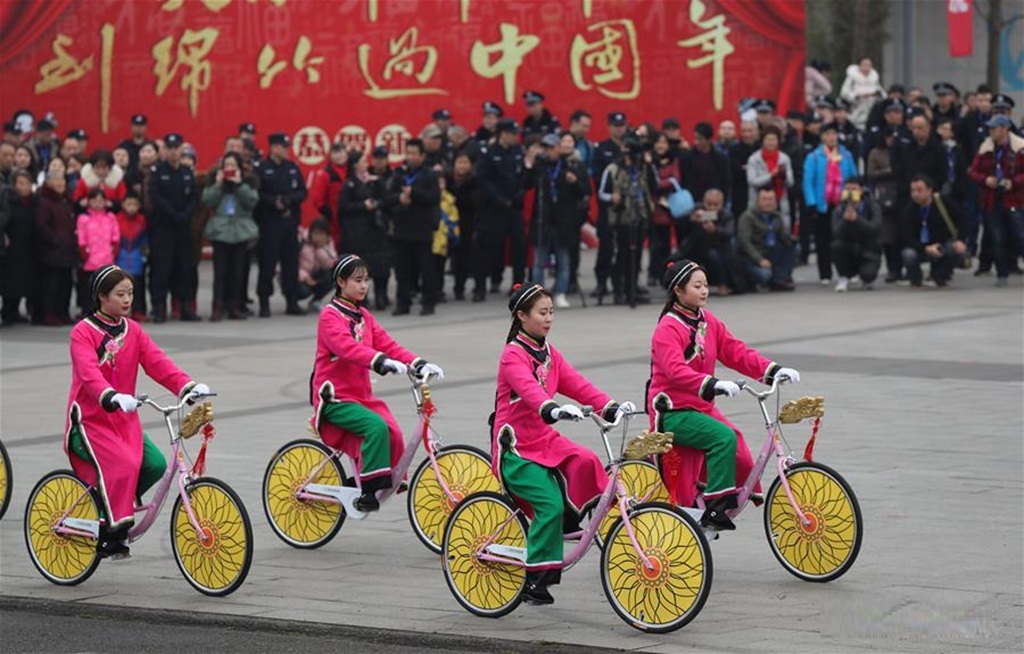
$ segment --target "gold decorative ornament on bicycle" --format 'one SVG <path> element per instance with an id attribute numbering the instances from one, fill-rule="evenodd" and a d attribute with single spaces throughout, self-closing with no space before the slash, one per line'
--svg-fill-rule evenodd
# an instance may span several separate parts
<path id="1" fill-rule="evenodd" d="M 824 406 L 824 397 L 816 397 L 806 396 L 786 403 L 781 409 L 778 416 L 779 422 L 783 424 L 796 424 L 807 418 L 820 418 L 825 415 Z"/>
<path id="2" fill-rule="evenodd" d="M 206 424 L 212 422 L 214 416 L 212 403 L 205 402 L 194 407 L 186 418 L 182 420 L 179 430 L 179 436 L 184 439 L 190 438 L 199 432 L 202 427 Z"/>
<path id="3" fill-rule="evenodd" d="M 623 452 L 624 459 L 631 460 L 638 460 L 646 458 L 653 455 L 666 453 L 671 449 L 673 434 L 671 433 L 652 432 L 645 430 L 639 435 L 631 440 L 626 446 Z"/>

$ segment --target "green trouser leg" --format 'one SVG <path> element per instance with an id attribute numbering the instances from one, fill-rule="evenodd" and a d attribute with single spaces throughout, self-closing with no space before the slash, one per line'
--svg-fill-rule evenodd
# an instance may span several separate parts
<path id="1" fill-rule="evenodd" d="M 331 402 L 324 407 L 321 415 L 323 419 L 331 424 L 361 437 L 361 459 L 359 476 L 362 490 L 366 493 L 388 488 L 392 485 L 391 471 L 390 430 L 384 419 L 379 415 L 361 404 L 350 402 Z"/>
<path id="2" fill-rule="evenodd" d="M 564 501 L 561 488 L 551 470 L 507 451 L 502 453 L 501 465 L 502 477 L 507 488 L 511 493 L 530 504 L 534 514 L 527 536 L 527 570 L 542 570 L 546 568 L 561 568 L 563 556 L 563 535 L 562 528 Z"/>
<path id="3" fill-rule="evenodd" d="M 735 488 L 737 439 L 733 430 L 721 421 L 697 411 L 685 410 L 668 412 L 662 418 L 659 430 L 673 433 L 673 444 L 704 450 L 707 475 L 707 484 L 703 494 L 707 498 Z"/>
<path id="4" fill-rule="evenodd" d="M 152 442 L 144 432 L 143 437 L 143 454 L 136 494 L 140 499 L 144 494 L 148 490 L 161 479 L 167 469 L 167 460 L 157 445 Z"/>

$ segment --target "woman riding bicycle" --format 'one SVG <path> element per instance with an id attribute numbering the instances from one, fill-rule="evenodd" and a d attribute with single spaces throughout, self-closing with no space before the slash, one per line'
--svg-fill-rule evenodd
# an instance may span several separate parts
<path id="1" fill-rule="evenodd" d="M 321 311 L 318 325 L 316 354 L 311 381 L 311 401 L 315 410 L 311 424 L 326 444 L 347 454 L 358 465 L 361 495 L 355 502 L 355 508 L 366 513 L 380 509 L 376 493 L 392 486 L 392 469 L 401 457 L 404 447 L 401 431 L 385 402 L 373 396 L 369 374 L 371 370 L 381 375 L 390 373 L 406 374 L 410 367 L 421 375 L 443 379 L 443 369 L 421 359 L 397 343 L 362 305 L 368 291 L 370 278 L 367 263 L 357 256 L 349 254 L 341 257 L 334 269 L 335 297 Z"/>
<path id="2" fill-rule="evenodd" d="M 697 262 L 683 260 L 669 263 L 662 281 L 668 290 L 668 299 L 652 338 L 651 377 L 646 398 L 652 430 L 673 433 L 673 450 L 661 458 L 662 476 L 673 500 L 681 506 L 693 506 L 702 468 L 706 468 L 705 511 L 701 523 L 724 531 L 736 528 L 725 511 L 736 507 L 737 480 L 745 481 L 753 466 L 753 458 L 741 432 L 720 413 L 713 402 L 717 394 L 735 396 L 741 390 L 735 382 L 714 377 L 716 362 L 720 361 L 726 366 L 746 376 L 771 384 L 775 377 L 799 381 L 799 372 L 770 361 L 730 333 L 722 321 L 706 310 L 708 287 L 706 271 Z M 760 484 L 754 488 L 755 497 L 760 498 Z"/>
<path id="3" fill-rule="evenodd" d="M 576 371 L 546 339 L 553 322 L 554 311 L 552 294 L 537 283 L 518 287 L 510 298 L 509 307 L 513 320 L 499 364 L 492 444 L 492 468 L 504 486 L 532 517 L 527 537 L 527 577 L 523 592 L 524 601 L 534 604 L 550 604 L 554 601 L 546 587 L 560 582 L 563 554 L 563 526 L 568 525 L 575 532 L 582 516 L 602 494 L 609 481 L 600 459 L 589 449 L 574 443 L 557 432 L 551 425 L 561 419 L 581 420 L 583 412 L 575 405 L 560 405 L 552 399 L 558 392 L 581 404 L 599 407 L 606 419 L 612 420 L 621 407 Z M 627 401 L 620 409 L 632 413 L 636 408 Z"/>
<path id="4" fill-rule="evenodd" d="M 136 384 L 140 364 L 148 376 L 181 398 L 189 394 L 208 395 L 211 390 L 204 384 L 196 384 L 154 343 L 138 323 L 130 319 L 133 299 L 133 281 L 131 276 L 115 265 L 108 265 L 93 273 L 89 287 L 96 310 L 80 321 L 71 331 L 72 381 L 68 405 L 64 447 L 76 475 L 84 482 L 96 488 L 102 499 L 106 522 L 101 532 L 98 547 L 100 554 L 116 560 L 129 557 L 128 532 L 135 520 L 135 501 L 160 479 L 168 465 L 160 450 L 143 432 L 137 415 Z"/>

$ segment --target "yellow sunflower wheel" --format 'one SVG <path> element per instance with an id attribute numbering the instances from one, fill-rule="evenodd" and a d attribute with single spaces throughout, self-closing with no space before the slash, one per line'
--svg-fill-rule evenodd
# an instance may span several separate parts
<path id="1" fill-rule="evenodd" d="M 226 596 L 239 589 L 247 575 L 253 558 L 253 539 L 250 521 L 245 507 L 237 495 L 225 482 L 207 477 L 193 481 L 185 488 L 193 514 L 201 529 L 197 530 L 191 520 L 180 495 L 176 498 L 171 515 L 171 544 L 178 567 L 189 583 L 201 593 L 212 596 Z"/>
<path id="2" fill-rule="evenodd" d="M 769 544 L 775 556 L 787 571 L 804 581 L 827 582 L 842 576 L 853 564 L 859 552 L 863 535 L 863 524 L 859 504 L 850 486 L 837 472 L 819 463 L 802 462 L 788 468 L 786 476 L 795 500 L 808 520 L 807 525 L 795 514 L 779 478 L 775 479 L 766 496 L 766 509 L 764 513 L 764 525 Z"/>
<path id="3" fill-rule="evenodd" d="M 54 584 L 71 586 L 81 583 L 91 576 L 100 562 L 96 538 L 59 534 L 53 529 L 64 517 L 99 522 L 99 506 L 95 492 L 80 481 L 70 469 L 51 472 L 40 480 L 30 494 L 25 512 L 24 527 L 26 544 L 31 560 L 42 576 Z"/>
<path id="4" fill-rule="evenodd" d="M 467 497 L 454 510 L 448 520 L 442 542 L 442 563 L 446 581 L 451 592 L 463 607 L 477 616 L 497 618 L 509 613 L 519 605 L 526 575 L 526 567 L 480 560 L 476 555 L 485 542 L 526 549 L 527 523 L 525 517 L 515 509 L 507 498 L 497 493 L 483 492 Z"/>
<path id="5" fill-rule="evenodd" d="M 334 486 L 348 485 L 349 481 L 332 450 L 318 441 L 303 439 L 285 444 L 272 458 L 265 472 L 263 483 L 263 505 L 269 524 L 276 535 L 286 543 L 296 548 L 311 549 L 317 548 L 329 542 L 340 531 L 345 519 L 345 512 L 340 504 L 324 501 L 301 499 L 295 496 L 297 491 L 319 466 L 319 471 L 313 479 L 312 483 Z"/>
<path id="6" fill-rule="evenodd" d="M 619 477 L 623 483 L 628 494 L 635 499 L 635 503 L 657 502 L 670 503 L 670 497 L 663 483 L 657 467 L 652 462 L 632 460 L 621 463 Z M 598 546 L 603 548 L 606 538 L 615 522 L 621 516 L 617 504 L 613 504 L 597 532 L 595 537 Z"/>
<path id="7" fill-rule="evenodd" d="M 0 441 L 0 519 L 2 519 L 9 505 L 12 491 L 12 471 L 9 457 L 5 448 Z"/>
<path id="8" fill-rule="evenodd" d="M 629 536 L 625 520 L 620 517 L 612 527 L 602 554 L 601 570 L 602 582 L 607 598 L 615 611 L 624 621 L 639 630 L 652 633 L 667 633 L 683 627 L 699 614 L 710 592 L 713 568 L 710 550 L 703 533 L 695 521 L 677 507 L 663 503 L 648 503 L 640 506 L 628 516 L 638 543 L 650 562 L 650 568 L 645 564 Z"/>
<path id="9" fill-rule="evenodd" d="M 414 532 L 421 542 L 434 553 L 440 553 L 444 528 L 450 514 L 462 499 L 474 493 L 485 491 L 499 492 L 501 488 L 491 469 L 489 456 L 476 448 L 460 445 L 441 448 L 436 454 L 437 465 L 446 484 L 454 497 L 450 498 L 443 490 L 429 458 L 422 462 L 411 479 L 407 500 L 407 508 L 410 522 Z"/>

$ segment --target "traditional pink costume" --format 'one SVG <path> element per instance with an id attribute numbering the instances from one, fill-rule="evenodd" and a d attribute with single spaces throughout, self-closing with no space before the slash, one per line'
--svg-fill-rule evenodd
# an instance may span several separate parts
<path id="1" fill-rule="evenodd" d="M 134 521 L 134 502 L 143 455 L 143 434 L 138 414 L 122 412 L 110 401 L 116 393 L 135 395 L 139 365 L 156 382 L 183 398 L 195 384 L 149 337 L 138 323 L 126 318 L 114 322 L 99 314 L 93 314 L 79 322 L 71 331 L 72 381 L 68 404 L 64 446 L 76 475 L 83 481 L 99 489 L 111 529 L 123 526 Z M 70 440 L 75 427 L 94 462 L 86 461 L 72 451 Z"/>

